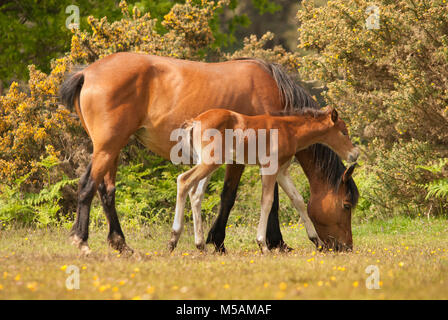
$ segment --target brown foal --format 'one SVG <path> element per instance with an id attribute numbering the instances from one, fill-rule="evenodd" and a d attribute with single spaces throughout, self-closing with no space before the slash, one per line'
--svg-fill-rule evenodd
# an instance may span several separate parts
<path id="1" fill-rule="evenodd" d="M 186 172 L 177 177 L 178 189 L 175 215 L 169 249 L 173 250 L 176 246 L 183 228 L 184 220 L 184 211 L 186 198 L 191 189 L 205 191 L 201 185 L 206 184 L 213 172 L 229 158 L 223 159 L 224 154 L 232 154 L 231 162 L 236 158 L 237 162 L 247 164 L 256 164 L 261 167 L 262 187 L 261 214 L 257 234 L 257 242 L 263 252 L 268 250 L 266 242 L 266 232 L 269 213 L 273 202 L 275 184 L 277 181 L 290 199 L 304 222 L 309 237 L 317 246 L 322 248 L 325 244 L 319 237 L 307 213 L 301 197 L 297 191 L 287 171 L 292 159 L 297 152 L 317 143 L 325 145 L 330 148 L 343 159 L 351 162 L 356 161 L 360 151 L 351 143 L 345 123 L 339 118 L 336 110 L 328 108 L 323 110 L 305 109 L 278 116 L 267 115 L 249 116 L 225 109 L 214 109 L 207 111 L 185 124 L 185 129 L 188 134 L 185 144 L 193 149 L 189 157 L 193 157 L 198 164 Z M 202 232 L 201 223 L 200 202 L 192 204 L 200 210 L 193 210 L 195 228 L 195 232 Z M 232 142 L 226 141 L 229 137 L 228 130 L 246 133 L 242 136 L 237 137 L 237 144 L 233 147 L 233 135 L 231 136 Z M 262 158 L 267 152 L 254 152 L 261 149 L 269 149 L 269 162 Z M 270 137 L 264 140 L 259 138 L 262 132 L 268 132 Z M 195 244 L 200 249 L 204 249 L 205 242 Z M 195 234 L 195 239 L 204 239 L 200 234 Z M 241 150 L 248 150 L 241 156 Z M 211 140 L 210 131 L 214 133 Z M 253 133 L 252 137 L 247 132 Z"/>

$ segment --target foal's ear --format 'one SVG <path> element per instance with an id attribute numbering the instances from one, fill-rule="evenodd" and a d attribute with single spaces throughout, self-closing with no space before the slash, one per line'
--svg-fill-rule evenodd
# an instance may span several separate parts
<path id="1" fill-rule="evenodd" d="M 336 109 L 332 109 L 331 112 L 331 119 L 333 123 L 336 123 L 338 120 L 338 111 L 337 113 Z"/>
<path id="2" fill-rule="evenodd" d="M 343 174 L 343 175 L 342 179 L 343 183 L 347 183 L 351 177 L 357 164 L 358 163 L 354 163 L 348 168 L 347 168 Z"/>

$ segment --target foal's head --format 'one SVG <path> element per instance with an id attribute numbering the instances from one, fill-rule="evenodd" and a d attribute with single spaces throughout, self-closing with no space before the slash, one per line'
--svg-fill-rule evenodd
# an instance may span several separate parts
<path id="1" fill-rule="evenodd" d="M 339 118 L 338 113 L 335 109 L 328 107 L 325 113 L 324 117 L 325 117 L 324 121 L 326 125 L 326 128 L 320 138 L 321 139 L 320 143 L 325 145 L 332 149 L 341 159 L 351 162 L 355 162 L 359 156 L 359 152 L 358 148 L 353 145 L 349 137 L 347 128 L 345 122 Z"/>

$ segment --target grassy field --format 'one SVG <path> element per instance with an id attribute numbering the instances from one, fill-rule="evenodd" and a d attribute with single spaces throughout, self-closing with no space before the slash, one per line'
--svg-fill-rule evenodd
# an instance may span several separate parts
<path id="1" fill-rule="evenodd" d="M 90 245 L 93 252 L 90 257 L 81 257 L 76 249 L 69 244 L 66 229 L 35 230 L 17 229 L 0 231 L 0 299 L 448 299 L 448 225 L 446 219 L 413 219 L 398 218 L 386 221 L 376 221 L 353 226 L 355 246 L 352 253 L 317 252 L 306 238 L 304 229 L 298 224 L 283 225 L 284 239 L 296 250 L 286 254 L 276 252 L 266 255 L 261 255 L 254 241 L 256 228 L 252 226 L 230 226 L 227 230 L 227 246 L 229 253 L 225 255 L 214 254 L 211 246 L 203 255 L 196 250 L 193 243 L 192 226 L 188 225 L 177 249 L 171 255 L 165 247 L 170 233 L 168 226 L 155 226 L 138 231 L 126 230 L 128 243 L 139 253 L 131 257 L 123 257 L 106 246 L 106 228 L 91 231 Z M 72 265 L 79 267 L 79 289 L 67 290 L 66 281 Z M 369 264 L 377 267 L 379 289 L 366 289 L 366 280 L 373 272 L 365 273 Z"/>

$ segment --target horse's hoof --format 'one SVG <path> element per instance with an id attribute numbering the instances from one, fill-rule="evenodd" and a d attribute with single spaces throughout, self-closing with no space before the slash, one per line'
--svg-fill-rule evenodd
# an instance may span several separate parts
<path id="1" fill-rule="evenodd" d="M 120 254 L 128 256 L 132 256 L 137 253 L 132 249 L 132 248 L 125 244 L 124 245 L 119 252 L 120 252 Z"/>
<path id="2" fill-rule="evenodd" d="M 81 245 L 80 250 L 81 250 L 81 254 L 82 256 L 86 256 L 86 257 L 90 255 L 91 253 L 92 252 L 87 244 L 83 244 L 85 245 Z"/>
<path id="3" fill-rule="evenodd" d="M 107 239 L 107 241 L 108 243 L 111 248 L 121 253 L 124 253 L 125 251 L 129 251 L 133 252 L 133 250 L 129 247 L 127 245 L 124 237 L 120 235 L 115 233 L 110 233 Z"/>
<path id="4" fill-rule="evenodd" d="M 226 248 L 225 248 L 224 244 L 220 244 L 222 245 L 217 246 L 219 245 L 215 245 L 215 253 L 222 254 L 226 254 L 227 252 Z"/>
<path id="5" fill-rule="evenodd" d="M 312 240 L 316 247 L 316 250 L 321 251 L 323 251 L 325 248 L 325 243 L 323 242 L 318 238 Z"/>
<path id="6" fill-rule="evenodd" d="M 78 248 L 80 248 L 82 242 L 83 242 L 81 238 L 75 234 L 72 234 L 69 238 L 71 242 L 71 244 Z"/>
<path id="7" fill-rule="evenodd" d="M 86 256 L 90 255 L 91 253 L 91 251 L 88 245 L 87 241 L 83 241 L 80 237 L 75 234 L 74 234 L 70 236 L 71 244 L 80 249 L 81 253 L 81 255 Z"/>
<path id="8" fill-rule="evenodd" d="M 284 253 L 288 253 L 289 252 L 294 251 L 294 249 L 286 244 L 286 243 L 282 241 L 282 242 L 278 248 L 280 252 Z"/>

